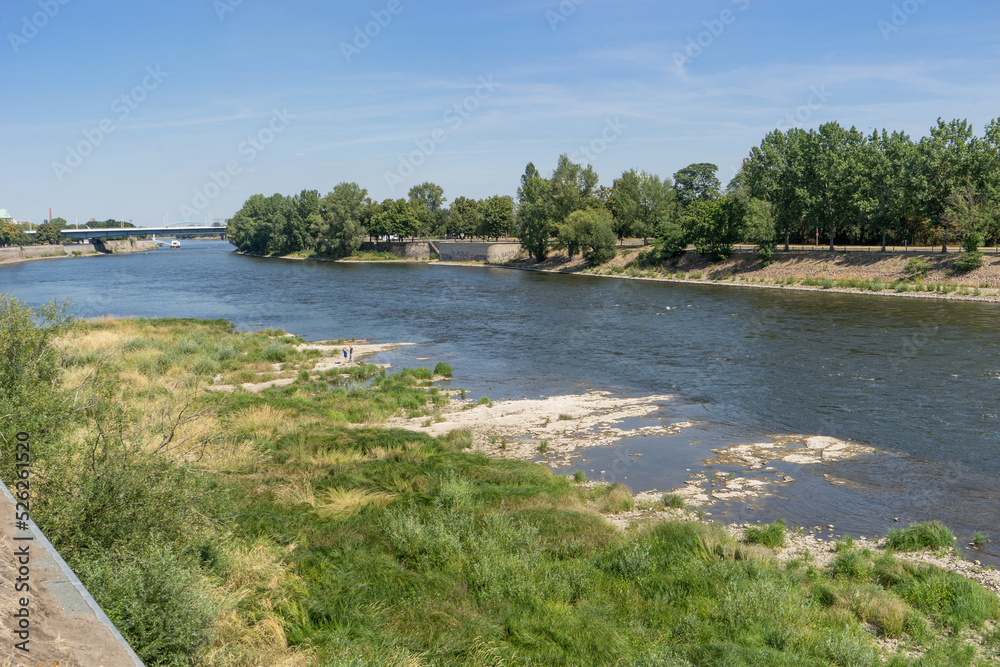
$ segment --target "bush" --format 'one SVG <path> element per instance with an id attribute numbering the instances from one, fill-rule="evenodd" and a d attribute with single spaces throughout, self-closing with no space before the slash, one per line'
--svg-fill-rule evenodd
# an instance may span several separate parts
<path id="1" fill-rule="evenodd" d="M 783 546 L 786 530 L 786 525 L 784 519 L 780 519 L 771 524 L 760 526 L 750 526 L 746 528 L 745 541 L 749 543 L 762 545 L 771 548 L 778 548 Z"/>
<path id="2" fill-rule="evenodd" d="M 410 377 L 420 380 L 431 380 L 434 374 L 430 369 L 423 367 L 417 367 L 419 368 L 407 369 L 403 369 L 396 375 L 401 378 Z"/>
<path id="3" fill-rule="evenodd" d="M 453 370 L 449 363 L 444 362 L 440 362 L 435 365 L 433 373 L 436 377 L 437 376 L 451 377 Z"/>
<path id="4" fill-rule="evenodd" d="M 589 266 L 597 266 L 613 259 L 618 254 L 615 246 L 617 239 L 613 230 L 613 221 L 611 215 L 605 208 L 575 211 L 566 218 L 565 224 L 559 226 L 558 235 L 558 246 L 566 249 L 571 258 L 581 250 Z"/>
<path id="5" fill-rule="evenodd" d="M 966 253 L 977 253 L 984 241 L 984 237 L 980 232 L 970 231 L 964 234 L 962 241 L 962 246 Z"/>
<path id="6" fill-rule="evenodd" d="M 978 252 L 963 252 L 954 260 L 952 266 L 958 272 L 965 273 L 980 268 L 984 262 L 982 254 Z"/>
<path id="7" fill-rule="evenodd" d="M 265 360 L 274 363 L 278 363 L 286 361 L 292 356 L 292 352 L 286 344 L 278 341 L 272 341 L 265 346 L 261 352 L 261 357 Z"/>
<path id="8" fill-rule="evenodd" d="M 954 538 L 953 532 L 937 520 L 929 522 L 916 522 L 904 529 L 892 529 L 887 536 L 887 547 L 894 550 L 910 551 L 928 549 L 950 548 L 953 544 Z"/>
<path id="9" fill-rule="evenodd" d="M 148 549 L 140 553 L 128 551 L 107 551 L 87 554 L 87 559 L 74 563 L 73 568 L 91 594 L 143 661 L 148 665 L 190 665 L 194 655 L 212 639 L 212 626 L 216 611 L 196 572 L 187 568 L 167 547 L 155 545 L 155 540 L 150 540 Z"/>
<path id="10" fill-rule="evenodd" d="M 686 232 L 678 222 L 672 219 L 665 219 L 657 226 L 654 246 L 657 250 L 661 260 L 669 260 L 678 258 L 686 252 L 688 241 Z"/>
<path id="11" fill-rule="evenodd" d="M 907 263 L 904 270 L 910 277 L 915 279 L 920 278 L 925 278 L 928 274 L 930 267 L 922 257 L 915 257 Z"/>

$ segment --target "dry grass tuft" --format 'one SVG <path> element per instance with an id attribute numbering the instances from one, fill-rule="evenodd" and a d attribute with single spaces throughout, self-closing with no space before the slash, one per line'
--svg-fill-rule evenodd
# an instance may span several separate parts
<path id="1" fill-rule="evenodd" d="M 273 490 L 274 494 L 281 502 L 291 505 L 307 504 L 315 508 L 316 504 L 314 490 L 312 484 L 305 480 L 300 480 L 290 484 L 277 486 Z"/>
<path id="2" fill-rule="evenodd" d="M 316 512 L 320 516 L 326 518 L 347 518 L 368 505 L 372 505 L 382 508 L 389 504 L 398 495 L 381 492 L 369 492 L 358 489 L 350 489 L 344 490 L 337 488 L 323 490 L 319 495 Z"/>

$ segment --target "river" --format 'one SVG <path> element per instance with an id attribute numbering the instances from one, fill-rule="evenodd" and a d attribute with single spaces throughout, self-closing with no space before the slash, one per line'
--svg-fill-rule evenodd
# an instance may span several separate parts
<path id="1" fill-rule="evenodd" d="M 244 329 L 279 327 L 313 340 L 353 337 L 418 344 L 382 357 L 397 366 L 448 361 L 455 368 L 453 384 L 492 398 L 532 397 L 597 389 L 628 395 L 676 394 L 654 419 L 698 421 L 699 427 L 672 438 L 636 438 L 619 447 L 587 451 L 575 464 L 590 476 L 620 479 L 636 490 L 674 488 L 699 469 L 712 448 L 784 434 L 828 435 L 873 446 L 878 452 L 852 461 L 811 466 L 784 466 L 797 481 L 754 503 L 722 503 L 710 509 L 715 519 L 767 521 L 779 516 L 803 526 L 836 524 L 837 533 L 878 534 L 913 520 L 941 518 L 965 541 L 980 530 L 994 541 L 974 557 L 996 564 L 1000 555 L 1000 365 L 999 304 L 671 283 L 549 274 L 490 268 L 392 263 L 324 263 L 251 258 L 234 254 L 228 242 L 184 241 L 181 249 L 126 255 L 72 258 L 0 265 L 0 290 L 33 305 L 70 298 L 74 315 L 225 318 Z"/>

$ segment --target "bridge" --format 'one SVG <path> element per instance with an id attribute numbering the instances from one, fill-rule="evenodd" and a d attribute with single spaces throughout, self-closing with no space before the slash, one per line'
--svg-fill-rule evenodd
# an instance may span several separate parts
<path id="1" fill-rule="evenodd" d="M 142 235 L 151 235 L 155 238 L 156 234 L 170 236 L 178 234 L 207 235 L 219 235 L 223 241 L 227 238 L 227 226 L 216 226 L 185 224 L 174 226 L 101 228 L 62 229 L 59 234 L 63 238 L 82 240 L 97 238 L 118 238 Z M 29 231 L 25 234 L 34 235 L 35 231 Z"/>

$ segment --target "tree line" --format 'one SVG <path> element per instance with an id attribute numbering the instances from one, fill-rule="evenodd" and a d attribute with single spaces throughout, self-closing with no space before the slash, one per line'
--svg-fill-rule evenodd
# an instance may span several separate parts
<path id="1" fill-rule="evenodd" d="M 543 262 L 554 249 L 582 255 L 593 265 L 613 258 L 617 243 L 626 238 L 653 239 L 661 259 L 676 257 L 693 244 L 697 251 L 715 260 L 727 257 L 737 242 L 756 244 L 761 260 L 769 261 L 779 243 L 823 241 L 832 249 L 837 243 L 941 243 L 944 250 L 950 241 L 960 242 L 973 264 L 979 247 L 1000 237 L 1000 119 L 992 121 L 978 137 L 966 120 L 940 121 L 918 142 L 901 131 L 875 130 L 869 135 L 832 121 L 810 130 L 795 128 L 771 131 L 744 161 L 740 171 L 723 190 L 714 163 L 694 163 L 668 177 L 630 169 L 604 187 L 592 166 L 574 163 L 562 154 L 550 176 L 542 176 L 532 162 L 525 167 L 515 198 L 497 195 L 479 201 L 462 196 L 446 206 L 443 188 L 429 181 L 411 188 L 406 199 L 372 200 L 357 183 L 341 183 L 325 196 L 310 190 L 291 197 L 253 195 L 229 223 L 230 240 L 242 251 L 264 254 L 285 254 L 306 250 L 335 257 L 350 255 L 363 239 L 435 236 L 498 238 L 513 234 L 533 258 Z"/>

